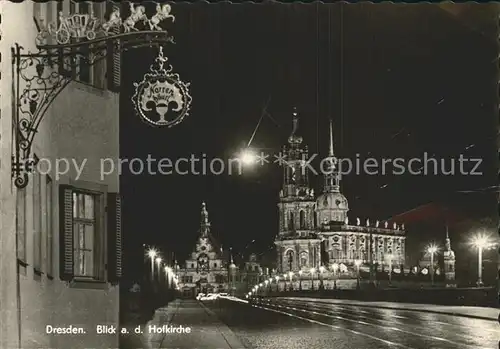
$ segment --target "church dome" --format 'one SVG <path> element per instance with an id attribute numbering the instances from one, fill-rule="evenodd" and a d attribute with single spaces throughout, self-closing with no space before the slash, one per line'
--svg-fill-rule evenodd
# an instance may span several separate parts
<path id="1" fill-rule="evenodd" d="M 347 213 L 349 210 L 348 206 L 348 202 L 346 198 L 342 193 L 338 192 L 327 192 L 322 194 L 317 198 L 316 203 L 317 220 L 318 224 L 333 222 L 340 222 L 344 223 L 346 221 Z"/>
<path id="2" fill-rule="evenodd" d="M 348 211 L 348 201 L 346 197 L 342 193 L 338 192 L 330 192 L 328 193 L 324 193 L 319 196 L 316 201 L 316 206 L 318 210 L 328 210 L 332 209 L 339 210 L 343 210 Z"/>

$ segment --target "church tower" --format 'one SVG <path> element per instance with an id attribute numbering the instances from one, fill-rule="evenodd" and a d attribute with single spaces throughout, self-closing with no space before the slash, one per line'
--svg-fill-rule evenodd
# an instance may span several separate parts
<path id="1" fill-rule="evenodd" d="M 201 238 L 207 238 L 210 231 L 210 223 L 208 217 L 208 211 L 207 211 L 205 202 L 202 202 L 201 213 L 200 229 L 199 233 Z"/>
<path id="2" fill-rule="evenodd" d="M 317 222 L 319 226 L 332 222 L 341 223 L 345 223 L 347 219 L 348 206 L 348 202 L 345 196 L 340 191 L 340 175 L 338 160 L 334 153 L 333 128 L 332 122 L 330 119 L 329 150 L 328 157 L 325 159 L 328 166 L 323 166 L 322 170 L 325 171 L 324 176 L 324 184 L 323 193 L 317 198 L 316 205 Z"/>
<path id="3" fill-rule="evenodd" d="M 275 242 L 278 250 L 278 269 L 282 272 L 297 271 L 302 268 L 319 267 L 319 241 L 315 236 L 315 206 L 314 191 L 309 186 L 309 173 L 306 165 L 309 157 L 307 146 L 302 146 L 303 138 L 298 133 L 299 117 L 294 107 L 293 118 L 293 128 L 288 140 L 288 145 L 283 147 L 282 156 L 284 160 L 282 164 L 283 168 L 283 184 L 278 205 L 279 213 L 279 232 Z"/>
<path id="4" fill-rule="evenodd" d="M 451 247 L 451 243 L 448 232 L 448 226 L 446 226 L 446 231 L 445 250 L 443 254 L 444 263 L 444 267 L 445 281 L 447 285 L 455 284 L 455 254 Z"/>

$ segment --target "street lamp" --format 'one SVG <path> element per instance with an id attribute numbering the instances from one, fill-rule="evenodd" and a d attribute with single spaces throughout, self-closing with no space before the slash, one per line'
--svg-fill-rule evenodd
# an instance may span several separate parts
<path id="1" fill-rule="evenodd" d="M 303 271 L 301 270 L 297 273 L 299 273 L 299 289 L 301 292 L 302 288 L 302 277 Z"/>
<path id="2" fill-rule="evenodd" d="M 334 289 L 337 289 L 337 272 L 339 268 L 339 265 L 336 263 L 335 262 L 332 266 L 332 268 L 334 276 Z"/>
<path id="3" fill-rule="evenodd" d="M 489 236 L 482 234 L 478 234 L 472 238 L 472 243 L 478 250 L 478 275 L 477 286 L 480 287 L 483 285 L 482 278 L 482 259 L 483 249 L 490 247 L 494 244 L 490 241 Z"/>
<path id="4" fill-rule="evenodd" d="M 158 252 L 154 249 L 152 248 L 148 250 L 147 253 L 148 258 L 150 258 L 151 262 L 151 279 L 153 282 L 154 278 L 154 265 L 155 259 L 158 254 Z"/>
<path id="5" fill-rule="evenodd" d="M 388 273 L 389 285 L 393 284 L 392 283 L 392 263 L 394 256 L 392 254 L 388 254 L 387 257 L 389 265 L 389 275 Z"/>
<path id="6" fill-rule="evenodd" d="M 257 161 L 258 158 L 256 154 L 252 149 L 248 148 L 246 148 L 240 153 L 239 158 L 238 158 L 241 163 L 246 166 L 250 166 L 254 165 Z"/>
<path id="7" fill-rule="evenodd" d="M 310 269 L 311 279 L 311 290 L 314 290 L 314 274 L 316 271 L 314 267 Z"/>
<path id="8" fill-rule="evenodd" d="M 172 271 L 171 267 L 165 266 L 164 271 L 165 271 L 165 275 L 167 284 L 167 288 L 170 288 L 170 280 L 171 282 L 170 278 Z"/>
<path id="9" fill-rule="evenodd" d="M 359 290 L 360 286 L 360 266 L 362 262 L 360 261 L 362 260 L 355 260 L 355 264 L 357 272 L 357 287 Z"/>
<path id="10" fill-rule="evenodd" d="M 427 247 L 427 251 L 430 255 L 430 259 L 431 265 L 430 264 L 431 281 L 431 285 L 434 285 L 434 255 L 438 250 L 437 246 L 433 244 L 431 244 L 431 245 Z"/>
<path id="11" fill-rule="evenodd" d="M 319 273 L 320 279 L 320 290 L 324 290 L 323 273 L 325 270 L 324 266 L 320 266 L 319 270 L 320 274 Z"/>
<path id="12" fill-rule="evenodd" d="M 161 257 L 157 257 L 155 260 L 157 266 L 158 274 L 158 280 L 160 283 L 161 278 L 160 267 L 162 260 L 162 258 Z"/>
<path id="13" fill-rule="evenodd" d="M 290 271 L 289 274 L 290 281 L 290 285 L 289 290 L 292 291 L 293 291 L 293 286 L 292 281 L 293 283 L 293 277 L 294 273 Z"/>

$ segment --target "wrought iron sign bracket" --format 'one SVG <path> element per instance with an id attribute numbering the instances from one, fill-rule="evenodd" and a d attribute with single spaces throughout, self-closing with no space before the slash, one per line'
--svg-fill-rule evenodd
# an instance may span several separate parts
<path id="1" fill-rule="evenodd" d="M 130 4 L 130 13 L 123 21 L 118 8 L 114 10 L 107 21 L 100 23 L 98 19 L 87 14 L 75 14 L 65 17 L 60 13 L 58 23 L 51 23 L 39 31 L 36 41 L 37 52 L 24 52 L 23 47 L 16 43 L 11 50 L 14 75 L 14 107 L 13 124 L 14 140 L 12 160 L 12 176 L 16 187 L 23 188 L 27 186 L 30 174 L 36 164 L 32 152 L 32 145 L 39 126 L 46 112 L 59 93 L 72 81 L 77 80 L 76 67 L 83 65 L 91 66 L 111 55 L 142 47 L 155 47 L 174 42 L 173 38 L 160 26 L 164 20 L 175 20 L 169 4 L 156 5 L 156 14 L 148 18 L 145 7 Z"/>

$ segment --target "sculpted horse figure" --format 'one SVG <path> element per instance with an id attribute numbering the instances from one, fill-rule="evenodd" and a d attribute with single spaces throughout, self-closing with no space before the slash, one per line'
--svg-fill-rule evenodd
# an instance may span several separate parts
<path id="1" fill-rule="evenodd" d="M 130 30 L 138 31 L 138 30 L 135 26 L 137 22 L 141 21 L 145 22 L 148 20 L 144 6 L 139 6 L 135 7 L 135 6 L 132 2 L 130 5 L 130 11 L 131 13 L 129 17 L 124 20 L 123 24 L 125 33 L 132 31 Z"/>
<path id="2" fill-rule="evenodd" d="M 116 8 L 112 12 L 108 21 L 102 24 L 102 28 L 107 34 L 112 28 L 119 27 L 122 23 L 122 18 L 121 20 L 120 10 Z"/>
<path id="3" fill-rule="evenodd" d="M 149 25 L 151 30 L 159 30 L 159 31 L 163 30 L 159 25 L 160 22 L 168 18 L 169 18 L 174 22 L 175 22 L 175 18 L 171 13 L 170 15 L 171 10 L 171 6 L 169 4 L 165 4 L 162 6 L 159 4 L 157 4 L 156 9 L 156 13 L 149 21 Z"/>

